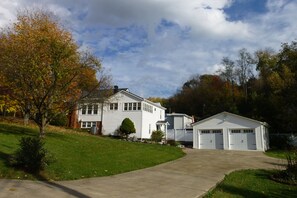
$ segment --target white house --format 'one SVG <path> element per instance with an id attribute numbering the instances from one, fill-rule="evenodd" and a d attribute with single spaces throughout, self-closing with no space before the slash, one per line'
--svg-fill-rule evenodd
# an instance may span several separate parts
<path id="1" fill-rule="evenodd" d="M 165 108 L 158 103 L 154 103 L 148 100 L 134 94 L 128 91 L 128 89 L 120 89 L 107 99 L 103 104 L 94 102 L 90 103 L 86 102 L 81 104 L 80 103 L 81 107 L 78 111 L 78 119 L 81 128 L 90 128 L 94 126 L 100 127 L 102 123 L 102 129 L 101 131 L 102 135 L 116 135 L 116 132 L 125 118 L 128 118 L 132 120 L 135 126 L 136 132 L 134 135 L 138 138 L 150 139 L 151 133 L 155 130 L 159 130 L 166 131 L 165 116 Z"/>
<path id="2" fill-rule="evenodd" d="M 236 150 L 251 150 L 266 151 L 269 147 L 269 137 L 266 123 L 255 120 L 234 114 L 227 112 L 223 112 L 197 122 L 193 124 L 193 148 L 200 149 L 213 149 Z"/>

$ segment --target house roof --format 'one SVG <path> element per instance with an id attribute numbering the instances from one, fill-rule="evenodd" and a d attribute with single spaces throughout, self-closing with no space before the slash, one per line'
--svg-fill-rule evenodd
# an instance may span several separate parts
<path id="1" fill-rule="evenodd" d="M 182 116 L 186 117 L 190 119 L 192 119 L 192 117 L 186 114 L 182 113 L 170 113 L 165 115 L 167 116 L 165 117 L 174 116 Z"/>
<path id="2" fill-rule="evenodd" d="M 161 106 L 161 104 L 159 103 L 155 103 L 146 99 L 135 94 L 130 92 L 127 90 L 123 90 L 119 91 L 113 95 L 109 97 L 111 98 L 112 97 L 116 97 L 114 96 L 121 93 L 133 98 L 139 101 L 143 101 L 148 103 L 156 107 L 166 110 L 166 108 Z"/>
<path id="3" fill-rule="evenodd" d="M 249 118 L 235 114 L 228 112 L 224 111 L 224 112 L 219 113 L 204 119 L 199 121 L 192 124 L 192 126 L 194 126 L 207 121 L 212 119 L 217 116 L 221 114 L 229 115 L 237 117 L 243 119 L 258 123 L 265 126 L 269 125 L 265 122 L 263 122 Z"/>
<path id="4" fill-rule="evenodd" d="M 156 122 L 156 125 L 165 125 L 163 124 L 167 125 L 170 125 L 167 121 L 161 120 L 160 120 Z"/>

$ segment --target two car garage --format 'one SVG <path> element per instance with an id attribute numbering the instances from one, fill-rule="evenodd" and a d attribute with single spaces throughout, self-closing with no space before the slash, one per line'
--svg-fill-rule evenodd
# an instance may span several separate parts
<path id="1" fill-rule="evenodd" d="M 214 149 L 237 150 L 256 150 L 263 151 L 267 150 L 269 145 L 268 136 L 267 125 L 265 123 L 251 119 L 237 115 L 226 112 L 222 112 L 206 119 L 200 121 L 193 124 L 193 148 L 200 149 Z"/>

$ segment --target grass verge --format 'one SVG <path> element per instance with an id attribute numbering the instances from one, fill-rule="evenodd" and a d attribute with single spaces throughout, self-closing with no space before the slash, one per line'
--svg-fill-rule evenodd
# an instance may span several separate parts
<path id="1" fill-rule="evenodd" d="M 296 197 L 297 191 L 297 186 L 293 186 L 279 183 L 274 181 L 270 179 L 270 175 L 276 171 L 270 170 L 242 170 L 233 172 L 225 177 L 223 181 L 217 185 L 214 189 L 208 192 L 204 197 L 207 198 L 228 198 L 251 197 L 256 198 L 269 197 L 280 197 L 287 198 Z"/>
<path id="2" fill-rule="evenodd" d="M 274 150 L 269 150 L 264 153 L 267 155 L 267 156 L 281 159 L 286 159 L 286 158 L 288 154 L 292 154 L 293 152 L 294 151 L 284 150 L 280 150 L 272 149 Z"/>
<path id="3" fill-rule="evenodd" d="M 11 154 L 17 149 L 19 140 L 23 136 L 38 136 L 38 129 L 32 126 L 26 127 L 16 124 L 0 123 L 0 178 L 21 179 L 35 179 L 58 180 L 69 180 L 92 177 L 107 176 L 144 168 L 153 166 L 182 157 L 184 154 L 182 150 L 178 148 L 159 145 L 154 145 L 139 143 L 134 143 L 95 136 L 88 135 L 87 133 L 81 133 L 76 131 L 54 128 L 49 129 L 45 139 L 45 146 L 55 157 L 55 162 L 46 167 L 44 171 L 39 175 L 31 175 L 20 170 L 17 170 L 9 166 L 8 160 Z"/>

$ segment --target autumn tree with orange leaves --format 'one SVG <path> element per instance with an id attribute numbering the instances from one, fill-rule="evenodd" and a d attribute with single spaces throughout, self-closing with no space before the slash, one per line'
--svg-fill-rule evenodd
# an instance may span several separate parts
<path id="1" fill-rule="evenodd" d="M 21 106 L 24 112 L 29 113 L 40 129 L 40 137 L 45 137 L 45 128 L 50 121 L 61 112 L 66 113 L 70 109 L 81 99 L 83 90 L 90 93 L 96 89 L 109 86 L 109 76 L 104 74 L 100 61 L 90 53 L 78 51 L 78 46 L 73 39 L 71 33 L 61 26 L 56 18 L 50 13 L 43 10 L 27 10 L 18 14 L 16 22 L 1 30 L 0 35 L 0 70 L 4 79 L 5 85 L 9 87 L 12 91 L 11 98 L 17 101 L 19 106 Z"/>

